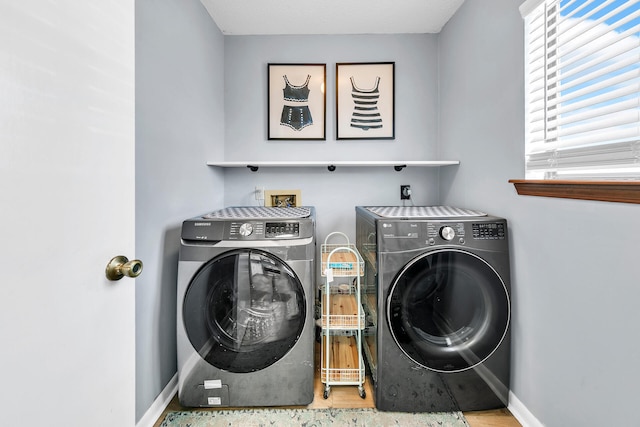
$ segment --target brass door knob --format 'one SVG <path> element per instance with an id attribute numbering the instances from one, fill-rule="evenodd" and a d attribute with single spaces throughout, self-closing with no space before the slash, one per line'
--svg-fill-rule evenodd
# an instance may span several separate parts
<path id="1" fill-rule="evenodd" d="M 125 276 L 133 278 L 138 277 L 141 273 L 143 269 L 143 263 L 139 260 L 133 260 L 129 261 L 127 257 L 123 256 L 116 256 L 110 260 L 106 268 L 106 276 L 108 280 L 115 281 L 119 280 Z"/>

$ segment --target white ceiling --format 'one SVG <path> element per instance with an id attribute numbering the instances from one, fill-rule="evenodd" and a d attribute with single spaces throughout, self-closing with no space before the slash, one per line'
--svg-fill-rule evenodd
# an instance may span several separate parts
<path id="1" fill-rule="evenodd" d="M 438 33 L 462 4 L 464 0 L 200 0 L 224 35 L 340 34 L 391 34 L 414 33 Z"/>

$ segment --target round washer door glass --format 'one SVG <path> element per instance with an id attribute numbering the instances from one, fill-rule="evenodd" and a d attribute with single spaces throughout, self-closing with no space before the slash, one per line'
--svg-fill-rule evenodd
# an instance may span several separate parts
<path id="1" fill-rule="evenodd" d="M 429 369 L 441 372 L 455 372 L 469 369 L 489 357 L 500 344 L 505 336 L 509 325 L 510 305 L 508 293 L 503 281 L 493 268 L 480 258 L 468 252 L 453 250 L 443 250 L 424 254 L 410 261 L 394 278 L 387 301 L 387 318 L 394 340 L 404 353 L 416 363 Z"/>
<path id="2" fill-rule="evenodd" d="M 199 270 L 190 283 L 183 302 L 183 320 L 190 342 L 202 357 L 215 367 L 235 373 L 253 372 L 268 367 L 280 359 L 295 345 L 303 330 L 306 317 L 305 295 L 301 282 L 288 265 L 272 254 L 258 250 L 241 249 L 231 251 L 212 259 Z"/>

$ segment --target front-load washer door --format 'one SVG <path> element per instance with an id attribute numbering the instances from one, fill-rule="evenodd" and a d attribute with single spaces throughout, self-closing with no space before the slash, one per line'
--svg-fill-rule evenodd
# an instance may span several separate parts
<path id="1" fill-rule="evenodd" d="M 468 252 L 456 250 L 440 250 L 422 254 L 405 265 L 393 280 L 387 300 L 386 313 L 389 327 L 396 343 L 406 355 L 419 365 L 438 372 L 456 372 L 466 370 L 480 363 L 490 356 L 504 339 L 509 325 L 510 311 L 509 295 L 504 282 L 494 269 L 481 258 Z"/>
<path id="2" fill-rule="evenodd" d="M 238 373 L 254 372 L 266 368 L 284 357 L 295 344 L 302 333 L 306 317 L 305 294 L 300 280 L 286 263 L 272 254 L 260 250 L 240 249 L 227 252 L 207 262 L 195 275 L 188 286 L 183 304 L 183 319 L 187 335 L 195 350 L 210 364 L 223 370 Z"/>

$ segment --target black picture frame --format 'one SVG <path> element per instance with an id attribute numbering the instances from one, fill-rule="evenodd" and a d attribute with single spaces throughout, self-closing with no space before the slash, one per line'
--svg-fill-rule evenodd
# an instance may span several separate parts
<path id="1" fill-rule="evenodd" d="M 268 140 L 326 140 L 326 64 L 315 63 L 305 64 L 292 64 L 268 63 L 267 81 L 268 91 L 267 95 L 268 105 L 267 128 Z"/>
<path id="2" fill-rule="evenodd" d="M 372 63 L 336 63 L 336 136 L 337 140 L 362 139 L 384 139 L 391 140 L 395 139 L 395 62 L 376 62 Z"/>

